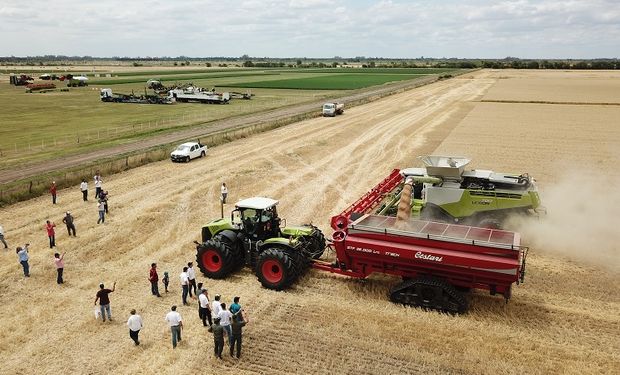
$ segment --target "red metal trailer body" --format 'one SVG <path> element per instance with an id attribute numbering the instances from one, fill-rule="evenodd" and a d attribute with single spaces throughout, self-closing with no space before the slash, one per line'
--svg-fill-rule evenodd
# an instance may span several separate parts
<path id="1" fill-rule="evenodd" d="M 373 273 L 383 273 L 402 277 L 404 281 L 393 288 L 390 294 L 391 299 L 396 302 L 453 312 L 464 312 L 467 308 L 467 301 L 462 291 L 473 289 L 489 290 L 491 294 L 501 293 L 506 299 L 510 298 L 512 284 L 522 282 L 524 278 L 527 248 L 520 245 L 519 233 L 501 230 L 418 220 L 399 221 L 394 217 L 367 214 L 400 180 L 399 171 L 395 170 L 388 177 L 363 197 L 331 221 L 334 228 L 333 241 L 337 258 L 335 262 L 331 263 L 317 261 L 313 263 L 313 268 L 354 277 L 364 278 Z"/>

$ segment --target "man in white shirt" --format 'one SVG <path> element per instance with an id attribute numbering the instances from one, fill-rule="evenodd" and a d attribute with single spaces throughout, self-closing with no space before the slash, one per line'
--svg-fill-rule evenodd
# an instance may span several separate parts
<path id="1" fill-rule="evenodd" d="M 136 346 L 140 344 L 138 336 L 140 331 L 143 327 L 143 324 L 141 316 L 136 314 L 136 310 L 132 309 L 130 313 L 131 314 L 127 321 L 127 325 L 129 328 L 129 333 L 130 337 L 134 342 Z"/>
<path id="2" fill-rule="evenodd" d="M 212 324 L 212 319 L 209 304 L 208 294 L 207 289 L 202 289 L 199 298 L 199 316 L 203 323 L 203 326 L 207 326 L 206 320 L 208 320 L 209 326 L 213 325 Z"/>
<path id="3" fill-rule="evenodd" d="M 218 314 L 218 316 L 220 319 L 220 324 L 224 329 L 227 333 L 228 337 L 228 342 L 230 345 L 232 333 L 231 326 L 231 320 L 233 316 L 231 312 L 226 309 L 226 305 L 227 304 L 223 303 L 221 305 L 221 309 Z"/>
<path id="4" fill-rule="evenodd" d="M 165 318 L 171 328 L 173 349 L 177 347 L 177 342 L 181 342 L 181 333 L 183 325 L 181 315 L 176 311 L 177 307 L 176 305 L 173 305 L 170 312 L 168 312 Z"/>
<path id="5" fill-rule="evenodd" d="M 189 289 L 189 296 L 192 298 L 194 293 L 197 297 L 198 295 L 196 284 L 196 276 L 195 272 L 193 268 L 193 264 L 192 262 L 188 262 L 187 267 L 187 273 L 189 284 L 188 283 Z M 193 290 L 193 294 L 192 293 L 192 288 Z"/>
<path id="6" fill-rule="evenodd" d="M 85 179 L 82 179 L 82 181 L 80 185 L 80 189 L 83 195 L 83 201 L 87 201 L 88 193 L 88 185 Z"/>
<path id="7" fill-rule="evenodd" d="M 214 302 L 213 300 L 212 305 L 211 312 L 213 317 L 218 317 L 221 310 L 220 294 L 216 294 L 214 297 Z"/>
<path id="8" fill-rule="evenodd" d="M 184 266 L 183 271 L 180 275 L 180 281 L 182 288 L 182 299 L 183 305 L 188 305 L 187 299 L 189 287 L 189 282 L 188 273 L 187 275 L 188 268 Z"/>
<path id="9" fill-rule="evenodd" d="M 97 173 L 94 177 L 95 189 L 96 187 L 95 198 L 97 198 L 98 199 L 100 194 L 102 190 L 102 182 L 101 177 L 99 173 Z"/>

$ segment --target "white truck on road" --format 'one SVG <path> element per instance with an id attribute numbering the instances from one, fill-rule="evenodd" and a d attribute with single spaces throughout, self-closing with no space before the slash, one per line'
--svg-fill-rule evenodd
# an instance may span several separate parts
<path id="1" fill-rule="evenodd" d="M 334 117 L 339 114 L 343 114 L 344 110 L 344 103 L 333 102 L 329 102 L 324 104 L 322 110 L 322 114 L 323 116 L 327 116 Z"/>
<path id="2" fill-rule="evenodd" d="M 203 145 L 197 142 L 189 142 L 179 145 L 171 154 L 171 162 L 188 162 L 192 159 L 202 157 L 206 155 L 207 147 L 206 145 Z"/>

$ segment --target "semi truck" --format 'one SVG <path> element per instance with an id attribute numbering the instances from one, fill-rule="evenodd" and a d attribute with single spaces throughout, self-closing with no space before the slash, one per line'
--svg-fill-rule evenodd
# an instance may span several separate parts
<path id="1" fill-rule="evenodd" d="M 226 92 L 222 93 L 218 93 L 212 90 L 210 91 L 191 86 L 185 88 L 173 89 L 169 91 L 169 99 L 180 102 L 195 102 L 209 104 L 227 104 L 230 100 L 230 93 Z"/>

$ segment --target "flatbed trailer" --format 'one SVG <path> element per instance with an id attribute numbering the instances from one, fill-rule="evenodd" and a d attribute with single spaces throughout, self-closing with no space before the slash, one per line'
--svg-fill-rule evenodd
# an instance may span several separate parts
<path id="1" fill-rule="evenodd" d="M 466 312 L 468 306 L 466 292 L 472 289 L 488 290 L 492 295 L 501 294 L 507 301 L 511 296 L 512 284 L 524 282 L 525 264 L 528 248 L 520 244 L 520 234 L 510 231 L 420 220 L 399 221 L 396 217 L 376 215 L 369 212 L 402 180 L 398 170 L 394 170 L 391 174 L 356 202 L 331 220 L 334 231 L 332 239 L 336 254 L 336 262 L 313 261 L 312 268 L 352 277 L 365 278 L 374 273 L 394 275 L 402 278 L 402 282 L 394 286 L 390 292 L 390 298 L 393 302 L 456 313 Z"/>

